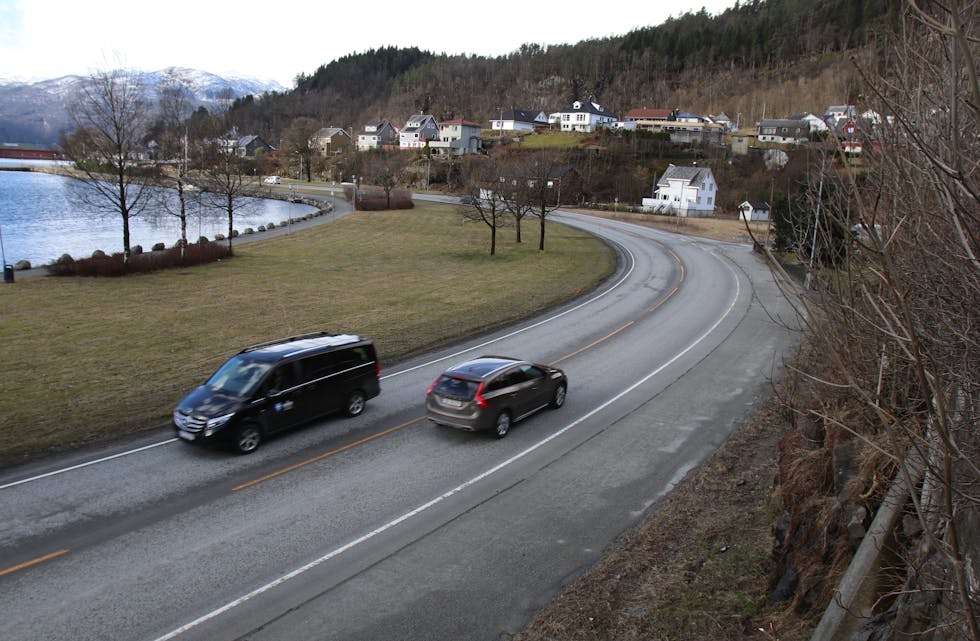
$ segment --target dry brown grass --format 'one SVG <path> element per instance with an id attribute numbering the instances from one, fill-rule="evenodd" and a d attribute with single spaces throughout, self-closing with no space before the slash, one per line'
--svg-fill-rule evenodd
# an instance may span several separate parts
<path id="1" fill-rule="evenodd" d="M 705 218 L 675 217 L 640 213 L 612 212 L 589 210 L 564 209 L 595 216 L 636 223 L 666 231 L 737 243 L 751 243 L 751 237 L 746 228 L 746 223 L 733 217 L 715 217 Z M 751 222 L 747 225 L 757 240 L 765 239 L 768 225 L 763 222 Z"/>

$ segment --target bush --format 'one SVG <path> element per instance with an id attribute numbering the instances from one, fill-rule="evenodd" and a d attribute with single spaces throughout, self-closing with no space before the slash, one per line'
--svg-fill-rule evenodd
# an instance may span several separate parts
<path id="1" fill-rule="evenodd" d="M 165 244 L 161 242 L 157 242 L 159 243 L 155 243 L 152 247 L 152 251 L 156 252 L 158 251 L 162 251 L 166 249 Z"/>
<path id="2" fill-rule="evenodd" d="M 49 273 L 56 276 L 123 276 L 128 274 L 149 272 L 175 268 L 181 268 L 214 262 L 232 256 L 231 252 L 227 245 L 206 242 L 189 245 L 181 256 L 181 247 L 157 250 L 152 253 L 131 254 L 129 265 L 125 264 L 123 253 L 116 253 L 111 256 L 102 256 L 76 260 L 66 254 L 59 258 L 55 263 L 45 266 Z"/>

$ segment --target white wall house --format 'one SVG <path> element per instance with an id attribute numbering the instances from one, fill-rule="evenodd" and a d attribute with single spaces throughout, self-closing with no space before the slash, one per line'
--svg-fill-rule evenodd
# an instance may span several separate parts
<path id="1" fill-rule="evenodd" d="M 358 151 L 365 151 L 382 148 L 390 145 L 394 145 L 398 140 L 398 131 L 388 120 L 367 124 L 362 132 L 358 133 L 357 146 Z"/>
<path id="2" fill-rule="evenodd" d="M 770 207 L 768 203 L 760 202 L 745 201 L 739 205 L 739 219 L 745 221 L 766 221 L 770 220 Z"/>
<path id="3" fill-rule="evenodd" d="M 532 132 L 537 128 L 541 128 L 548 127 L 549 123 L 547 116 L 543 111 L 535 111 L 510 108 L 499 111 L 499 118 L 490 121 L 492 130 L 515 131 L 523 131 Z"/>
<path id="4" fill-rule="evenodd" d="M 399 147 L 403 149 L 420 148 L 424 148 L 427 142 L 439 139 L 439 126 L 434 117 L 430 115 L 422 114 L 418 115 L 414 115 L 409 118 L 399 134 Z"/>
<path id="5" fill-rule="evenodd" d="M 482 129 L 479 124 L 461 118 L 439 123 L 439 138 L 429 142 L 430 149 L 435 153 L 460 155 L 478 153 L 482 146 Z"/>
<path id="6" fill-rule="evenodd" d="M 808 121 L 802 120 L 782 119 L 760 120 L 758 127 L 758 141 L 763 142 L 771 142 L 783 144 L 796 144 L 808 142 L 810 130 Z"/>
<path id="7" fill-rule="evenodd" d="M 674 215 L 682 217 L 703 217 L 713 215 L 716 201 L 717 184 L 710 169 L 701 167 L 681 167 L 671 164 L 656 183 L 653 198 L 643 198 L 642 208 L 644 211 Z"/>
<path id="8" fill-rule="evenodd" d="M 560 123 L 561 131 L 593 132 L 598 129 L 611 127 L 618 119 L 615 115 L 595 103 L 587 101 L 575 101 L 569 111 L 556 112 L 550 116 L 551 121 Z"/>

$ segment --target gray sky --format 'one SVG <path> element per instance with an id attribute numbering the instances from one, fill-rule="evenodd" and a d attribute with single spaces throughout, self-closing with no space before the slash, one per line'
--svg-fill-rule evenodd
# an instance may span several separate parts
<path id="1" fill-rule="evenodd" d="M 222 75 L 275 80 L 289 89 L 298 73 L 312 74 L 316 68 L 346 55 L 386 46 L 417 47 L 437 53 L 499 55 L 508 53 L 527 43 L 553 45 L 626 34 L 635 28 L 660 24 L 669 17 L 703 8 L 714 15 L 735 4 L 735 0 L 675 0 L 667 2 L 600 4 L 578 0 L 561 3 L 532 3 L 515 1 L 438 3 L 383 0 L 371 2 L 300 2 L 201 0 L 165 0 L 161 2 L 106 0 L 0 0 L 0 78 L 44 79 L 120 66 L 150 72 L 170 66 L 188 67 Z"/>

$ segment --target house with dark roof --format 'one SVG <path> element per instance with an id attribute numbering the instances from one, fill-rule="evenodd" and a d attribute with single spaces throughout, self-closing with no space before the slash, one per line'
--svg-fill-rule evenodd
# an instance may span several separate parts
<path id="1" fill-rule="evenodd" d="M 549 124 L 546 114 L 542 111 L 538 111 L 519 109 L 513 108 L 500 110 L 499 115 L 499 119 L 490 120 L 492 130 L 513 131 L 525 131 L 532 132 L 538 129 L 548 128 Z"/>
<path id="2" fill-rule="evenodd" d="M 758 127 L 758 141 L 763 142 L 773 142 L 783 144 L 796 144 L 808 142 L 810 133 L 810 125 L 808 121 L 804 120 L 780 119 L 773 119 L 769 120 L 760 120 Z"/>
<path id="3" fill-rule="evenodd" d="M 375 149 L 381 149 L 397 145 L 399 137 L 399 133 L 396 127 L 388 120 L 382 120 L 365 125 L 364 130 L 358 134 L 357 143 L 357 149 L 360 151 L 367 151 Z"/>
<path id="4" fill-rule="evenodd" d="M 766 221 L 770 220 L 770 206 L 767 202 L 745 201 L 738 206 L 740 220 L 747 221 Z"/>
<path id="5" fill-rule="evenodd" d="M 347 149 L 351 142 L 351 136 L 345 129 L 336 127 L 327 127 L 319 129 L 314 135 L 313 138 L 315 148 L 323 155 L 328 155 L 337 154 Z"/>
<path id="6" fill-rule="evenodd" d="M 704 217 L 713 215 L 716 201 L 717 185 L 710 168 L 694 166 L 683 167 L 670 164 L 664 173 L 655 184 L 652 198 L 644 198 L 642 205 L 643 211 L 686 217 Z"/>
<path id="7" fill-rule="evenodd" d="M 609 128 L 618 120 L 616 116 L 596 103 L 589 101 L 574 101 L 571 110 L 551 114 L 549 118 L 551 122 L 560 123 L 561 131 L 593 132 L 601 128 Z"/>
<path id="8" fill-rule="evenodd" d="M 399 147 L 403 149 L 424 148 L 429 141 L 437 140 L 439 137 L 439 126 L 436 120 L 432 115 L 422 114 L 417 114 L 410 117 L 399 133 Z"/>

